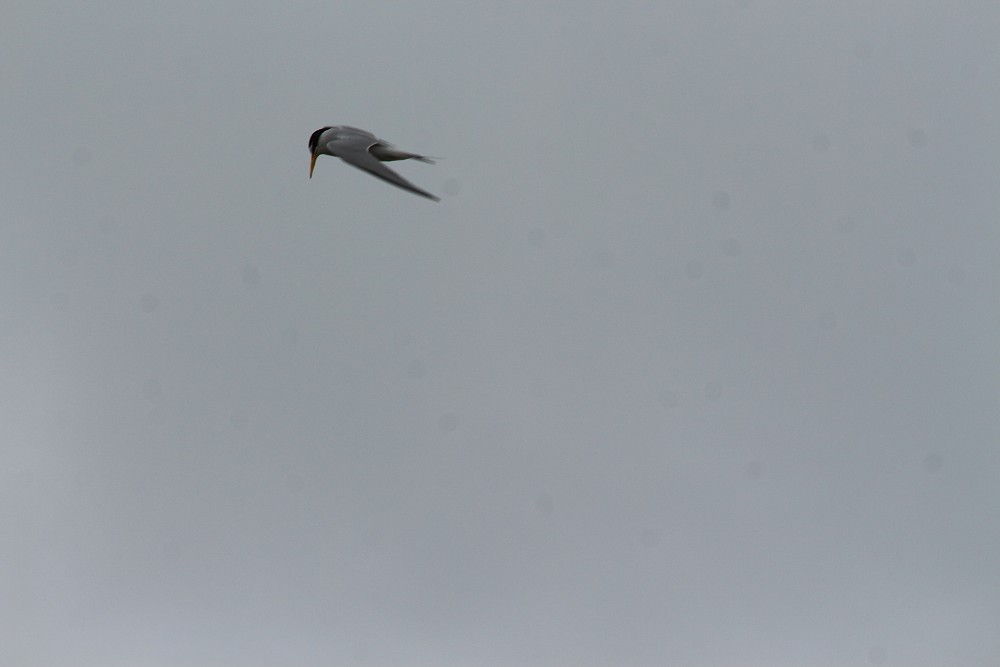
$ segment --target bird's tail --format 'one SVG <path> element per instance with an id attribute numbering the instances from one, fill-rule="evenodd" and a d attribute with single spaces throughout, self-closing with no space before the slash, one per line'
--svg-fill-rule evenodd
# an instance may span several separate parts
<path id="1" fill-rule="evenodd" d="M 434 163 L 434 158 L 424 156 L 401 150 L 393 146 L 381 143 L 377 143 L 368 148 L 368 152 L 381 161 L 392 161 L 409 159 L 413 159 L 432 164 Z"/>

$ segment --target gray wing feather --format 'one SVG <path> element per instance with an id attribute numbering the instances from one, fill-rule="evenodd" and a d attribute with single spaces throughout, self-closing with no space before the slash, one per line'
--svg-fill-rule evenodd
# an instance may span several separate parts
<path id="1" fill-rule="evenodd" d="M 369 148 L 379 142 L 370 134 L 369 137 L 354 136 L 334 139 L 327 144 L 329 151 L 349 164 L 389 183 L 403 189 L 435 201 L 441 201 L 438 197 L 417 187 L 386 166 L 369 152 Z"/>

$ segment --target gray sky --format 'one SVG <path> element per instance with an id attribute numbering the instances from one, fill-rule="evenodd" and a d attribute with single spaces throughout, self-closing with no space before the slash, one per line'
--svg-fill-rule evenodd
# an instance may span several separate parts
<path id="1" fill-rule="evenodd" d="M 0 247 L 0 665 L 38 666 L 625 665 L 995 665 L 1000 651 L 1000 394 L 997 155 L 1000 151 L 1000 6 L 993 2 L 457 2 L 223 3 L 14 2 L 0 25 L 2 243 Z M 325 124 L 353 124 L 440 162 L 394 164 L 406 178 L 443 198 L 435 205 L 324 156 L 308 180 L 308 134 Z"/>

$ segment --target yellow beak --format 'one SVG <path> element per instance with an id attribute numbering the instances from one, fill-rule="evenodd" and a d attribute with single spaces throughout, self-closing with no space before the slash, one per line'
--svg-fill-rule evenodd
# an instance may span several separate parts
<path id="1" fill-rule="evenodd" d="M 314 153 L 311 157 L 310 170 L 310 179 L 311 179 L 315 165 L 318 156 L 319 155 Z"/>

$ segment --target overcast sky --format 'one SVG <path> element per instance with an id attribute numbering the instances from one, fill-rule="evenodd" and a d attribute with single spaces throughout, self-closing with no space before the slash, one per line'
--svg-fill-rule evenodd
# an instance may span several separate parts
<path id="1" fill-rule="evenodd" d="M 0 29 L 0 455 L 0 664 L 23 667 L 581 666 L 995 665 L 1000 653 L 1000 189 L 1000 6 L 995 2 L 407 2 L 61 2 L 7 0 Z M 443 158 L 435 165 L 398 161 L 393 168 L 443 201 L 420 199 L 327 156 L 308 179 L 310 132 L 336 123 L 362 127 L 405 149 Z"/>

